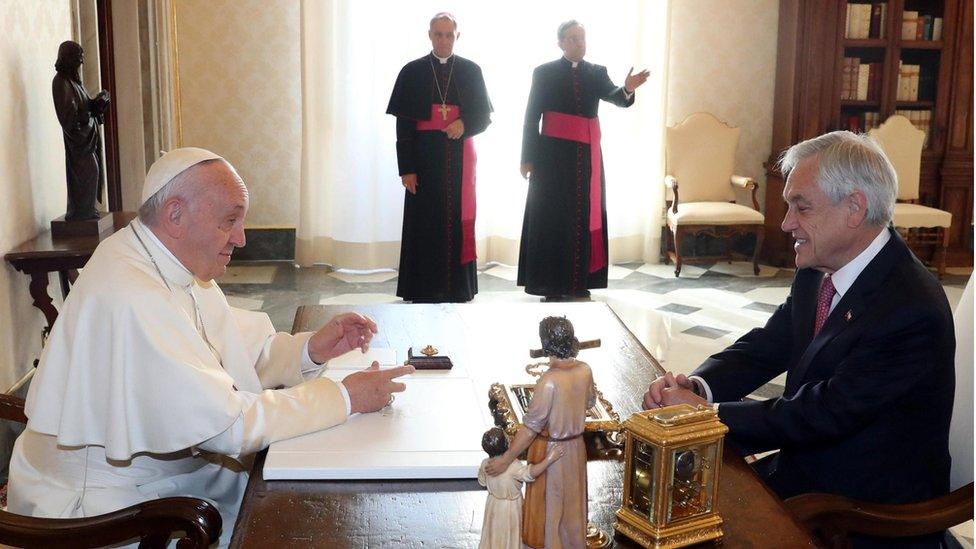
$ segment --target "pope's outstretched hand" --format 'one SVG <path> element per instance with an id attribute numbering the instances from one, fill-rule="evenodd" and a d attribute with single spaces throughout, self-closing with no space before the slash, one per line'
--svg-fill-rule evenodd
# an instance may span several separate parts
<path id="1" fill-rule="evenodd" d="M 413 373 L 415 368 L 409 365 L 380 370 L 378 362 L 374 361 L 370 367 L 346 376 L 342 381 L 350 397 L 351 409 L 352 413 L 377 411 L 393 402 L 393 393 L 404 392 L 405 384 L 401 382 L 393 382 L 394 378 Z"/>
<path id="2" fill-rule="evenodd" d="M 370 317 L 350 312 L 337 315 L 311 337 L 308 343 L 309 356 L 315 362 L 319 364 L 343 354 L 358 347 L 363 353 L 367 351 L 372 337 L 378 331 L 376 323 Z"/>

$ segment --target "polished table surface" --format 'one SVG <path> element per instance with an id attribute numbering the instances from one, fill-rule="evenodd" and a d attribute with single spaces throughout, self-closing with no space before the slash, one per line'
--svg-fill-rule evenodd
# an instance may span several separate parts
<path id="1" fill-rule="evenodd" d="M 604 303 L 506 304 L 481 303 L 457 305 L 419 305 L 397 304 L 349 306 L 303 306 L 297 310 L 293 332 L 317 329 L 336 313 L 352 310 L 371 315 L 381 328 L 371 345 L 396 349 L 401 362 L 410 346 L 432 343 L 447 351 L 455 364 L 465 364 L 487 406 L 490 383 L 523 383 L 533 381 L 523 369 L 529 364 L 528 349 L 539 347 L 538 322 L 547 315 L 567 316 L 573 323 L 579 340 L 601 338 L 601 348 L 581 351 L 579 358 L 591 365 L 597 386 L 624 420 L 640 408 L 640 399 L 649 381 L 662 372 L 662 368 Z M 353 481 L 265 481 L 261 475 L 265 451 L 257 457 L 234 533 L 231 547 L 424 547 L 477 547 L 487 493 L 473 480 Z M 811 537 L 737 454 L 726 446 L 717 510 L 724 520 L 725 547 L 812 547 Z M 601 459 L 588 462 L 589 520 L 613 535 L 612 525 L 621 501 L 623 466 L 621 459 Z M 619 535 L 614 540 L 617 547 L 637 547 Z"/>

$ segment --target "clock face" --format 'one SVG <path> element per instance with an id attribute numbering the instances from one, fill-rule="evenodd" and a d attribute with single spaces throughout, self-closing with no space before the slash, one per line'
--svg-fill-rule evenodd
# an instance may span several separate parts
<path id="1" fill-rule="evenodd" d="M 653 499 L 655 490 L 654 481 L 654 456 L 655 448 L 650 444 L 633 437 L 632 471 L 629 500 L 626 504 L 634 513 L 646 518 L 650 523 L 655 521 Z"/>
<path id="2" fill-rule="evenodd" d="M 714 480 L 715 444 L 673 449 L 669 497 L 667 504 L 669 522 L 708 513 L 712 508 L 711 493 Z"/>

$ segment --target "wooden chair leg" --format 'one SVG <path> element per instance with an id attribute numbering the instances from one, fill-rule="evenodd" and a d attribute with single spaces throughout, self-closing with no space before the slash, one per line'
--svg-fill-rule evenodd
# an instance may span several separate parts
<path id="1" fill-rule="evenodd" d="M 683 234 L 680 230 L 680 228 L 676 226 L 674 230 L 675 261 L 675 277 L 679 277 L 682 266 L 681 246 L 683 241 Z"/>
<path id="2" fill-rule="evenodd" d="M 938 268 L 938 279 L 942 279 L 945 274 L 947 256 L 947 252 L 949 240 L 949 232 L 948 228 L 940 228 L 942 239 L 942 247 L 940 260 Z"/>
<path id="3" fill-rule="evenodd" d="M 758 257 L 764 241 L 764 237 L 765 227 L 760 225 L 754 233 L 756 238 L 754 248 L 753 258 L 754 275 L 758 276 L 760 272 L 760 268 L 758 264 Z"/>
<path id="4" fill-rule="evenodd" d="M 665 265 L 670 264 L 670 255 L 671 247 L 673 243 L 672 229 L 670 226 L 666 226 L 665 235 L 664 255 L 663 260 Z"/>

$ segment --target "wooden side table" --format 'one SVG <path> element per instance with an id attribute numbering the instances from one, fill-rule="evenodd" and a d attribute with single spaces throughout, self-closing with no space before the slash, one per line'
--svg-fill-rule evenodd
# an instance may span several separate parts
<path id="1" fill-rule="evenodd" d="M 42 311 L 47 321 L 46 334 L 52 328 L 58 313 L 47 290 L 49 273 L 57 272 L 60 278 L 62 295 L 65 299 L 70 291 L 70 286 L 77 277 L 77 270 L 85 265 L 100 242 L 126 225 L 136 216 L 136 212 L 113 212 L 113 229 L 96 236 L 61 238 L 53 238 L 49 230 L 20 245 L 4 255 L 4 259 L 17 270 L 30 276 L 30 293 L 33 299 L 33 305 Z"/>

